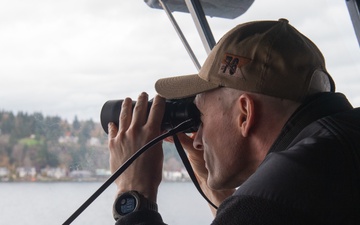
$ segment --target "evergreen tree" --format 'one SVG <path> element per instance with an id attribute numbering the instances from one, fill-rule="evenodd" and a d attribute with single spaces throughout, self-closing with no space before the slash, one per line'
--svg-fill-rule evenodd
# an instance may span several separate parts
<path id="1" fill-rule="evenodd" d="M 2 111 L 0 115 L 0 125 L 1 133 L 4 134 L 10 134 L 14 128 L 15 122 L 15 117 L 13 113 L 11 112 L 6 112 Z"/>
<path id="2" fill-rule="evenodd" d="M 74 118 L 72 126 L 74 131 L 78 131 L 80 129 L 81 125 L 79 121 L 78 120 L 77 116 L 74 117 L 76 118 Z"/>

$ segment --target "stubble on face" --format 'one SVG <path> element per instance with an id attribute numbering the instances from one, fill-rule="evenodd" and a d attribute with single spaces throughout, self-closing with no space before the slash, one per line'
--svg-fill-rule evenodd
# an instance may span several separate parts
<path id="1" fill-rule="evenodd" d="M 236 123 L 236 115 L 237 113 L 233 106 L 231 96 L 224 94 L 224 90 L 220 89 L 198 95 L 195 102 L 202 114 L 202 137 L 201 137 L 206 165 L 209 172 L 208 181 L 208 185 L 213 189 L 217 189 L 232 188 L 240 182 L 238 176 L 240 156 L 239 147 L 242 144 L 239 142 L 240 134 Z"/>

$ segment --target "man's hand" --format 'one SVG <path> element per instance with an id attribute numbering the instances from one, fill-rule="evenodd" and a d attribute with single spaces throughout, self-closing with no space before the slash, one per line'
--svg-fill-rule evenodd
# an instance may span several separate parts
<path id="1" fill-rule="evenodd" d="M 114 172 L 138 150 L 151 140 L 161 134 L 161 124 L 165 107 L 165 100 L 158 96 L 155 97 L 148 117 L 147 118 L 148 96 L 145 92 L 138 97 L 137 103 L 132 111 L 132 99 L 126 98 L 123 103 L 119 118 L 119 128 L 113 123 L 109 123 L 109 133 L 108 137 L 110 154 L 110 168 L 112 173 Z M 157 190 L 162 178 L 163 154 L 161 143 L 158 143 L 135 160 L 123 174 L 119 176 L 115 182 L 117 186 L 119 194 L 131 190 L 135 190 L 141 193 L 151 201 L 156 202 Z"/>

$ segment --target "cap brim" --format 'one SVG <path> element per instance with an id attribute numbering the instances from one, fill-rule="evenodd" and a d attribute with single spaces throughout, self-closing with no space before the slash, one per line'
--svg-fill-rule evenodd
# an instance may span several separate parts
<path id="1" fill-rule="evenodd" d="M 167 99 L 179 99 L 193 96 L 200 93 L 218 88 L 219 86 L 218 84 L 214 84 L 200 78 L 196 73 L 192 75 L 178 76 L 174 77 L 159 79 L 155 84 L 155 88 L 158 94 L 163 97 Z"/>

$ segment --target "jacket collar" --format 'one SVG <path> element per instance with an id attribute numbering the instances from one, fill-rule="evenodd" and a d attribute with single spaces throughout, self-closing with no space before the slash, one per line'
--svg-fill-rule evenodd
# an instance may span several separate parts
<path id="1" fill-rule="evenodd" d="M 268 153 L 274 152 L 278 152 L 286 149 L 292 141 L 306 126 L 315 121 L 321 118 L 334 114 L 346 111 L 353 109 L 352 105 L 349 102 L 343 94 L 339 93 L 320 93 L 311 96 L 305 100 L 293 114 L 286 123 L 280 133 L 280 134 L 271 147 Z"/>

